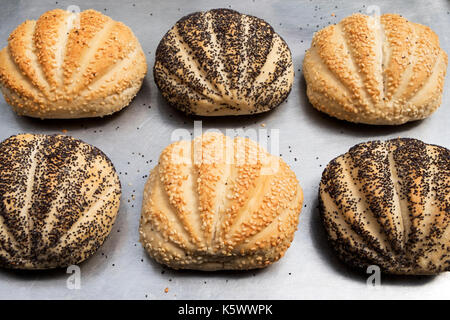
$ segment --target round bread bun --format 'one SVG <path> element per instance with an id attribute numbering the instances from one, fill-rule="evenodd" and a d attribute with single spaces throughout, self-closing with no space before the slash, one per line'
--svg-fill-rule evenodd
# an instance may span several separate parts
<path id="1" fill-rule="evenodd" d="M 312 105 L 319 110 L 339 119 L 360 123 L 380 125 L 396 125 L 428 117 L 440 106 L 448 60 L 447 55 L 440 47 L 438 37 L 429 27 L 409 21 L 399 15 L 389 14 L 374 17 L 361 14 L 355 14 L 344 19 L 338 24 L 329 26 L 315 33 L 311 47 L 306 53 L 303 64 L 303 71 L 307 86 L 307 95 Z"/>
<path id="2" fill-rule="evenodd" d="M 359 268 L 366 268 L 371 265 L 376 265 L 386 273 L 411 275 L 434 274 L 450 270 L 450 150 L 439 146 L 426 144 L 416 139 L 399 138 L 387 141 L 372 141 L 356 145 L 346 153 L 331 161 L 323 172 L 320 188 L 320 211 L 329 240 L 341 259 L 352 266 Z"/>
<path id="3" fill-rule="evenodd" d="M 120 181 L 112 163 L 100 150 L 79 140 L 64 135 L 45 135 L 21 134 L 7 139 L 0 144 L 0 267 L 16 269 L 46 269 L 67 266 L 80 263 L 96 252 L 110 232 L 119 208 L 121 192 Z"/>
<path id="4" fill-rule="evenodd" d="M 284 41 L 265 20 L 227 9 L 217 9 L 204 12 L 197 12 L 181 18 L 165 35 L 157 48 L 154 69 L 155 81 L 163 96 L 169 103 L 185 113 L 203 116 L 220 116 L 254 114 L 268 111 L 276 107 L 286 99 L 292 87 L 294 72 L 290 50 Z"/>
<path id="5" fill-rule="evenodd" d="M 122 23 L 114 20 L 94 10 L 87 10 L 77 14 L 59 9 L 45 12 L 37 21 L 27 20 L 16 28 L 10 35 L 7 46 L 0 51 L 0 87 L 6 100 L 17 114 L 38 118 L 55 118 L 59 119 L 96 117 L 108 115 L 118 111 L 127 106 L 140 89 L 147 70 L 146 60 L 140 44 L 130 29 Z"/>
<path id="6" fill-rule="evenodd" d="M 140 241 L 151 256 L 160 263 L 175 269 L 191 269 L 209 271 L 234 269 L 238 270 L 262 268 L 280 259 L 291 244 L 296 230 L 303 199 L 303 193 L 294 173 L 282 159 L 269 154 L 255 142 L 245 138 L 230 138 L 218 133 L 207 133 L 190 141 L 179 141 L 168 146 L 161 154 L 158 165 L 153 169 L 145 187 L 140 225 Z"/>

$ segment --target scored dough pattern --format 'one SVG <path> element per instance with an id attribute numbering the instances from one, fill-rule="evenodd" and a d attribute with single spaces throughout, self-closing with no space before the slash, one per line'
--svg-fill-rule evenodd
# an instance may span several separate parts
<path id="1" fill-rule="evenodd" d="M 27 20 L 15 29 L 9 37 L 8 46 L 0 50 L 0 83 L 6 100 L 18 114 L 42 118 L 75 118 L 101 116 L 116 112 L 128 104 L 140 88 L 147 68 L 144 54 L 138 41 L 132 32 L 127 26 L 93 10 L 87 10 L 77 15 L 64 10 L 57 9 L 44 13 L 37 21 Z"/>
<path id="2" fill-rule="evenodd" d="M 89 257 L 102 245 L 112 226 L 119 208 L 121 191 L 119 178 L 110 160 L 98 149 L 73 138 L 59 135 L 52 136 L 25 134 L 11 137 L 0 144 L 0 266 L 9 268 L 28 269 L 45 269 L 65 266 L 79 263 Z"/>
<path id="3" fill-rule="evenodd" d="M 374 141 L 360 144 L 353 147 L 345 154 L 338 157 L 329 163 L 323 174 L 320 189 L 320 210 L 329 239 L 341 258 L 351 265 L 364 268 L 370 265 L 378 265 L 386 272 L 404 274 L 432 274 L 450 270 L 450 151 L 442 147 L 426 144 L 416 139 L 395 139 L 384 142 Z"/>
<path id="4" fill-rule="evenodd" d="M 385 14 L 378 18 L 360 14 L 356 14 L 344 19 L 338 24 L 327 27 L 317 32 L 314 36 L 311 48 L 306 53 L 303 65 L 304 74 L 307 84 L 307 96 L 314 107 L 337 118 L 354 122 L 373 124 L 399 124 L 428 117 L 432 113 L 440 106 L 448 59 L 446 53 L 440 48 L 438 36 L 428 27 L 410 22 L 399 15 Z"/>
<path id="5" fill-rule="evenodd" d="M 155 81 L 166 99 L 174 106 L 187 113 L 208 116 L 235 115 L 265 112 L 275 107 L 285 100 L 291 90 L 294 74 L 290 50 L 285 42 L 272 28 L 268 23 L 258 18 L 226 9 L 216 9 L 211 11 L 194 13 L 179 20 L 161 41 L 157 49 L 154 70 Z"/>

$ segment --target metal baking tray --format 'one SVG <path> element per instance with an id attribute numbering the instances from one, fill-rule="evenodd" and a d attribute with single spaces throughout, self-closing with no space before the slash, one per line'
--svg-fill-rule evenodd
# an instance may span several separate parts
<path id="1" fill-rule="evenodd" d="M 355 144 L 367 140 L 400 137 L 414 137 L 429 143 L 450 147 L 450 80 L 447 76 L 441 108 L 428 119 L 400 126 L 370 126 L 353 124 L 331 118 L 315 110 L 307 100 L 301 68 L 305 51 L 309 46 L 314 32 L 355 12 L 365 13 L 371 5 L 377 5 L 381 13 L 398 13 L 413 21 L 430 26 L 439 35 L 442 47 L 450 53 L 450 2 L 445 0 L 435 1 L 400 1 L 380 0 L 373 2 L 353 1 L 245 0 L 211 1 L 155 0 L 97 1 L 55 0 L 33 1 L 0 0 L 0 46 L 5 47 L 10 32 L 26 19 L 36 19 L 47 10 L 78 5 L 82 10 L 93 8 L 129 25 L 138 37 L 147 56 L 149 68 L 142 89 L 129 107 L 114 115 L 100 119 L 58 120 L 45 121 L 16 116 L 2 98 L 0 98 L 0 140 L 18 133 L 66 133 L 101 148 L 111 159 L 120 175 L 123 188 L 122 202 L 117 220 L 109 238 L 95 255 L 80 265 L 80 286 L 66 285 L 71 276 L 66 269 L 26 272 L 0 270 L 0 298 L 17 299 L 263 299 L 314 299 L 355 298 L 359 299 L 430 298 L 450 298 L 450 272 L 433 277 L 390 277 L 382 275 L 380 286 L 372 287 L 366 285 L 367 275 L 355 272 L 340 263 L 329 247 L 318 216 L 317 203 L 318 186 L 323 169 L 330 160 Z M 155 85 L 152 72 L 156 47 L 164 34 L 179 18 L 192 12 L 225 6 L 267 20 L 287 42 L 292 52 L 296 73 L 294 86 L 287 101 L 271 112 L 253 116 L 201 119 L 203 130 L 213 128 L 224 129 L 278 129 L 280 142 L 279 152 L 295 172 L 304 190 L 305 199 L 298 230 L 291 247 L 282 260 L 263 270 L 242 272 L 216 272 L 212 273 L 168 270 L 150 259 L 138 241 L 138 229 L 143 188 L 149 171 L 157 162 L 160 153 L 171 141 L 172 132 L 179 127 L 193 132 L 194 118 L 185 116 L 166 104 Z"/>

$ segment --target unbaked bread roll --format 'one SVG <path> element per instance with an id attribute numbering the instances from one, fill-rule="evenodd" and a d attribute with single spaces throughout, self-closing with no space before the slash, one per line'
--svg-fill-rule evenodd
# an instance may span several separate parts
<path id="1" fill-rule="evenodd" d="M 450 150 L 439 146 L 426 144 L 418 140 L 405 138 L 386 141 L 373 141 L 356 145 L 346 153 L 331 161 L 323 173 L 320 188 L 320 211 L 330 241 L 341 259 L 354 267 L 365 268 L 370 265 L 378 265 L 384 272 L 396 274 L 434 274 L 450 270 Z"/>
<path id="2" fill-rule="evenodd" d="M 303 64 L 303 70 L 306 81 L 308 98 L 314 107 L 334 117 L 352 122 L 382 125 L 394 125 L 425 118 L 432 114 L 440 105 L 447 66 L 447 54 L 440 48 L 438 36 L 428 27 L 411 22 L 398 15 L 388 14 L 377 17 L 355 14 L 344 19 L 340 23 L 326 27 L 315 34 L 311 48 L 307 51 Z"/>
<path id="3" fill-rule="evenodd" d="M 87 10 L 77 14 L 62 10 L 56 9 L 44 13 L 37 21 L 27 20 L 15 29 L 10 35 L 7 46 L 0 51 L 0 87 L 6 100 L 18 114 L 38 118 L 75 118 L 94 117 L 108 115 L 120 110 L 129 104 L 140 88 L 147 69 L 145 56 L 137 39 L 128 27 L 94 10 Z"/>
<path id="4" fill-rule="evenodd" d="M 186 113 L 204 116 L 219 116 L 252 114 L 265 112 L 276 107 L 286 99 L 292 87 L 294 72 L 290 50 L 284 41 L 265 20 L 226 9 L 217 9 L 205 12 L 196 12 L 180 19 L 162 39 L 157 49 L 154 70 L 154 78 L 163 96 L 169 103 Z"/>
<path id="5" fill-rule="evenodd" d="M 79 263 L 91 256 L 103 243 L 110 231 L 119 208 L 121 192 L 120 182 L 112 163 L 100 150 L 81 141 L 63 135 L 44 135 L 22 134 L 7 139 L 0 144 L 0 266 L 15 269 L 46 269 L 66 266 Z"/>
<path id="6" fill-rule="evenodd" d="M 152 170 L 144 191 L 143 205 L 140 226 L 140 241 L 151 256 L 161 263 L 175 269 L 192 269 L 209 271 L 231 269 L 252 269 L 265 267 L 281 258 L 292 242 L 297 225 L 303 199 L 302 191 L 294 173 L 283 160 L 268 153 L 253 141 L 243 138 L 230 138 L 218 133 L 207 133 L 191 141 L 179 141 L 168 146 L 161 154 L 158 165 Z"/>

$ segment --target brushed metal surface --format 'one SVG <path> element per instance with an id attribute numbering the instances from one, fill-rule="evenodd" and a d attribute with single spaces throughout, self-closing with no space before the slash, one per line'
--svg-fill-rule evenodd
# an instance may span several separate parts
<path id="1" fill-rule="evenodd" d="M 317 193 L 322 170 L 329 161 L 359 142 L 375 139 L 387 139 L 395 137 L 412 137 L 450 148 L 450 82 L 447 76 L 442 107 L 427 120 L 391 127 L 378 127 L 352 124 L 330 118 L 313 109 L 307 100 L 301 66 L 305 51 L 309 46 L 314 32 L 355 12 L 366 12 L 368 5 L 378 5 L 383 13 L 398 13 L 415 22 L 426 24 L 438 33 L 443 49 L 450 53 L 450 1 L 377 1 L 368 3 L 361 1 L 309 1 L 281 0 L 177 1 L 173 0 L 149 1 L 30 1 L 0 0 L 0 47 L 5 46 L 9 33 L 26 19 L 36 19 L 47 10 L 77 5 L 83 10 L 93 8 L 129 25 L 138 37 L 148 58 L 149 70 L 142 89 L 129 107 L 114 115 L 102 119 L 45 121 L 16 116 L 0 97 L 0 140 L 21 132 L 40 133 L 61 133 L 66 130 L 68 134 L 101 148 L 111 159 L 120 175 L 123 188 L 122 202 L 117 221 L 107 241 L 97 254 L 81 265 L 81 289 L 69 290 L 65 284 L 70 275 L 64 270 L 30 272 L 0 271 L 0 298 L 51 299 L 183 299 L 255 299 L 259 298 L 290 299 L 355 298 L 359 299 L 430 298 L 450 298 L 450 273 L 433 277 L 381 277 L 381 287 L 371 288 L 366 285 L 366 275 L 354 272 L 339 262 L 327 244 L 317 211 Z M 154 84 L 152 72 L 156 47 L 164 33 L 180 18 L 189 13 L 218 7 L 228 7 L 266 19 L 287 42 L 292 52 L 296 73 L 294 86 L 288 100 L 272 112 L 251 117 L 203 119 L 203 129 L 215 128 L 258 129 L 280 129 L 280 153 L 296 173 L 304 190 L 305 204 L 293 244 L 281 261 L 263 270 L 246 272 L 223 272 L 209 273 L 167 270 L 149 258 L 138 241 L 138 228 L 143 187 L 149 171 L 155 164 L 162 149 L 171 142 L 171 134 L 176 127 L 193 131 L 193 118 L 187 117 L 166 105 Z"/>

